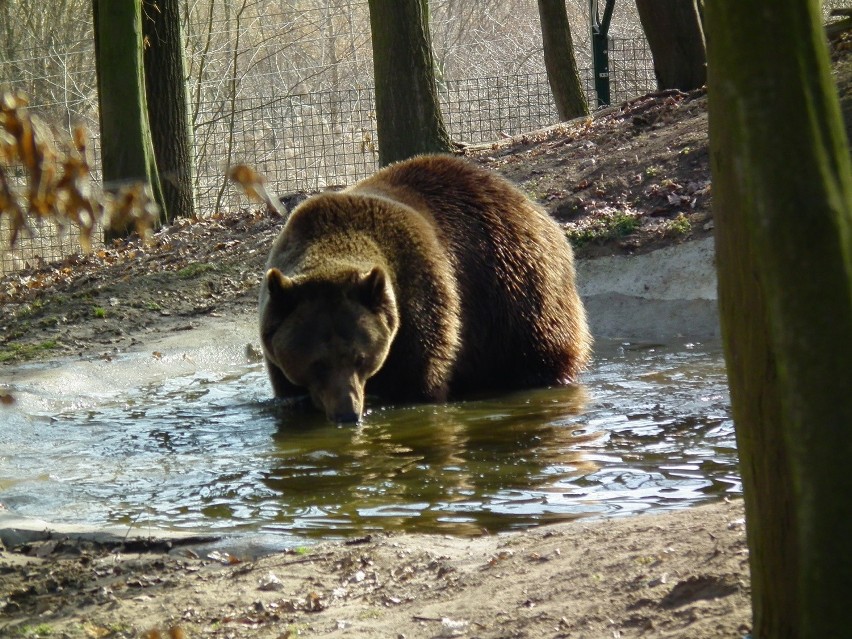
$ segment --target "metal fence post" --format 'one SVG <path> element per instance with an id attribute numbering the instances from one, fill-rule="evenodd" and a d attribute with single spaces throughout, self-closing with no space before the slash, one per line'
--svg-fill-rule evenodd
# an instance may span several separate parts
<path id="1" fill-rule="evenodd" d="M 593 63 L 595 88 L 597 96 L 597 107 L 610 105 L 609 54 L 609 47 L 608 32 L 614 7 L 615 0 L 607 0 L 602 19 L 600 18 L 598 10 L 598 0 L 590 0 L 591 39 L 593 54 Z"/>

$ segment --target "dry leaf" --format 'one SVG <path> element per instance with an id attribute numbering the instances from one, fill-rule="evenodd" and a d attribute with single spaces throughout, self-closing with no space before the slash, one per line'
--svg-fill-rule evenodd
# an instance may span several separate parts
<path id="1" fill-rule="evenodd" d="M 278 200 L 270 195 L 265 186 L 265 178 L 260 174 L 250 167 L 244 164 L 239 164 L 231 167 L 228 172 L 229 178 L 240 186 L 248 197 L 253 200 L 263 202 L 273 211 L 279 215 L 284 215 Z"/>

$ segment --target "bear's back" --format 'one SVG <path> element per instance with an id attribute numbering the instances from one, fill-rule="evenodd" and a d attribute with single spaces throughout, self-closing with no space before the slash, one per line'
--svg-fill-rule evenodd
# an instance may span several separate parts
<path id="1" fill-rule="evenodd" d="M 560 227 L 510 183 L 460 158 L 445 155 L 420 157 L 390 166 L 351 188 L 351 192 L 400 202 L 430 221 L 451 262 L 460 301 L 461 342 L 451 383 L 452 392 L 549 384 L 574 380 L 588 359 L 591 340 L 586 327 L 585 314 L 575 288 L 572 249 Z"/>

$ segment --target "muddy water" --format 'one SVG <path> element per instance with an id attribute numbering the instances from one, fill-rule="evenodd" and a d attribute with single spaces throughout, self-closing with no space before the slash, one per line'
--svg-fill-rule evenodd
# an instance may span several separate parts
<path id="1" fill-rule="evenodd" d="M 682 506 L 741 492 L 722 356 L 717 346 L 701 344 L 658 346 L 598 343 L 595 362 L 582 387 L 541 390 L 447 405 L 373 409 L 359 427 L 330 425 L 313 413 L 288 410 L 271 402 L 265 374 L 259 364 L 235 364 L 209 372 L 197 372 L 133 388 L 86 394 L 42 391 L 23 382 L 10 390 L 30 399 L 0 413 L 0 502 L 19 514 L 56 522 L 125 525 L 141 533 L 157 528 L 265 534 L 284 540 L 339 537 L 379 530 L 399 529 L 459 534 L 506 530 L 589 515 L 609 515 Z"/>

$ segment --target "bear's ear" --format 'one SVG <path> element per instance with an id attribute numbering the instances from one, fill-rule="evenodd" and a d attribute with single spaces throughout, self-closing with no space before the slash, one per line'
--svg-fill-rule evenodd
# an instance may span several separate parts
<path id="1" fill-rule="evenodd" d="M 268 290 L 270 298 L 275 304 L 287 304 L 291 298 L 295 285 L 292 279 L 283 274 L 279 269 L 273 267 L 268 270 L 265 277 L 265 284 Z"/>
<path id="2" fill-rule="evenodd" d="M 375 266 L 367 273 L 359 274 L 357 284 L 359 301 L 371 310 L 376 311 L 387 303 L 390 297 L 387 288 L 388 286 L 386 274 L 382 268 Z"/>

